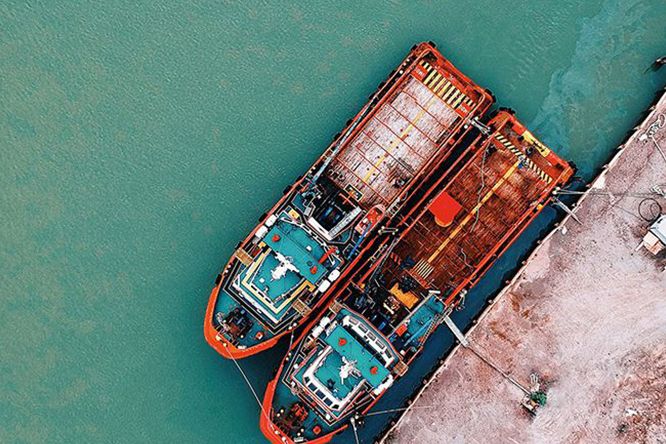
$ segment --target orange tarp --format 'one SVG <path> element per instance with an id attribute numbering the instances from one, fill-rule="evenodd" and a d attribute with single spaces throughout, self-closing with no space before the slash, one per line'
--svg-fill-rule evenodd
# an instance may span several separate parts
<path id="1" fill-rule="evenodd" d="M 414 307 L 418 301 L 418 297 L 411 292 L 404 292 L 400 290 L 397 283 L 391 288 L 390 293 L 394 296 L 405 306 L 410 309 Z"/>
<path id="2" fill-rule="evenodd" d="M 462 208 L 458 202 L 446 192 L 443 192 L 438 195 L 429 206 L 429 210 L 434 216 L 438 225 L 445 227 L 451 224 L 456 216 Z"/>

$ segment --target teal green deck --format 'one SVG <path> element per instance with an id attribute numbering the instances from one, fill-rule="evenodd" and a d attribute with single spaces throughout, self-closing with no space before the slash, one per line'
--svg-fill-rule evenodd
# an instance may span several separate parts
<path id="1" fill-rule="evenodd" d="M 273 254 L 268 254 L 256 270 L 250 276 L 247 268 L 241 275 L 242 280 L 249 276 L 251 283 L 267 295 L 271 301 L 277 304 L 284 295 L 292 291 L 302 280 L 298 273 L 289 270 L 284 277 L 274 282 L 271 277 L 271 270 L 281 264 Z M 254 299 L 259 303 L 264 305 L 261 299 Z"/>
<path id="2" fill-rule="evenodd" d="M 284 210 L 273 227 L 269 230 L 262 240 L 271 251 L 263 257 L 262 263 L 250 273 L 250 267 L 240 264 L 238 275 L 240 279 L 239 285 L 244 293 L 273 316 L 276 320 L 283 321 L 293 308 L 290 302 L 276 312 L 272 312 L 275 308 L 281 306 L 283 300 L 287 300 L 296 288 L 306 280 L 312 285 L 316 286 L 334 269 L 341 264 L 334 256 L 330 256 L 322 265 L 318 262 L 326 252 L 323 246 L 314 239 L 312 234 L 303 228 L 283 220 L 291 218 Z M 270 272 L 279 265 L 279 261 L 274 253 L 280 253 L 291 261 L 298 271 L 288 270 L 280 280 L 273 280 Z M 236 300 L 222 291 L 216 302 L 216 311 L 228 313 L 240 305 Z M 255 323 L 243 340 L 244 345 L 250 346 L 259 341 L 254 337 L 259 331 L 268 334 L 260 324 Z M 244 281 L 248 282 L 255 291 L 260 291 L 270 302 L 271 308 L 264 299 L 256 297 L 253 291 Z M 275 322 L 262 313 L 262 321 L 271 324 Z M 275 236 L 280 237 L 274 241 Z"/>
<path id="3" fill-rule="evenodd" d="M 282 221 L 278 221 L 267 234 L 263 240 L 271 249 L 282 254 L 292 260 L 294 265 L 299 269 L 299 273 L 312 284 L 317 284 L 321 279 L 329 270 L 323 265 L 318 263 L 320 259 L 325 253 L 323 247 L 317 242 L 303 229 L 297 226 Z M 272 239 L 274 235 L 279 235 L 279 240 L 275 241 Z M 312 268 L 316 266 L 316 271 Z"/>
<path id="4" fill-rule="evenodd" d="M 328 355 L 320 368 L 315 373 L 316 378 L 326 385 L 330 384 L 332 385 L 331 390 L 339 400 L 345 398 L 357 386 L 362 382 L 362 378 L 354 375 L 351 375 L 343 381 L 341 379 L 339 375 L 339 370 L 344 364 L 342 356 L 334 352 Z"/>
<path id="5" fill-rule="evenodd" d="M 333 374 L 333 379 L 339 381 L 338 371 L 342 363 L 341 357 L 345 357 L 349 361 L 356 361 L 356 367 L 361 374 L 362 378 L 375 388 L 379 386 L 390 373 L 384 366 L 373 354 L 371 350 L 361 343 L 342 326 L 338 325 L 324 341 L 333 348 L 334 352 L 327 359 L 324 366 L 317 371 L 318 378 L 320 373 L 324 376 L 328 371 Z M 333 355 L 341 363 L 334 366 L 335 362 L 331 359 Z M 374 375 L 371 371 L 371 367 L 376 367 L 377 371 Z M 343 345 L 339 344 L 340 339 L 344 339 L 347 342 Z M 321 378 L 319 379 L 326 383 L 327 379 Z"/>
<path id="6" fill-rule="evenodd" d="M 410 335 L 409 341 L 412 343 L 419 343 L 419 337 L 425 335 L 431 326 L 436 317 L 444 312 L 444 305 L 435 297 L 430 297 L 430 299 L 417 309 L 411 317 L 407 330 Z"/>

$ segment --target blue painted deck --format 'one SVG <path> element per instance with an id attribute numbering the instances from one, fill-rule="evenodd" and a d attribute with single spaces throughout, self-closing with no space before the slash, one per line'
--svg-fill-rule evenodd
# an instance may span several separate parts
<path id="1" fill-rule="evenodd" d="M 253 263 L 248 266 L 239 263 L 233 278 L 238 286 L 237 291 L 243 292 L 243 297 L 251 299 L 266 312 L 262 314 L 261 322 L 272 324 L 283 321 L 292 313 L 292 296 L 297 292 L 309 290 L 302 288 L 306 285 L 314 288 L 334 269 L 340 265 L 336 256 L 330 256 L 322 265 L 318 262 L 326 253 L 325 246 L 317 241 L 314 234 L 296 224 L 287 207 L 281 214 L 279 218 L 261 240 L 267 248 L 256 256 Z M 216 312 L 229 313 L 241 305 L 237 300 L 229 295 L 223 287 L 216 303 Z M 258 322 L 254 322 L 249 332 L 240 340 L 240 345 L 251 346 L 262 340 L 255 337 L 260 332 L 264 339 L 271 334 Z M 271 272 L 280 265 L 278 253 L 286 258 L 293 265 L 294 269 L 288 269 L 280 279 L 274 280 Z M 265 313 L 270 313 L 270 317 Z"/>
<path id="2" fill-rule="evenodd" d="M 325 249 L 302 228 L 284 221 L 279 220 L 266 235 L 263 240 L 272 250 L 280 253 L 291 260 L 295 266 L 299 269 L 299 274 L 313 284 L 317 284 L 329 271 L 326 267 L 318 263 L 319 259 L 325 254 Z"/>
<path id="3" fill-rule="evenodd" d="M 339 324 L 324 341 L 333 348 L 334 352 L 331 356 L 335 355 L 339 356 L 338 360 L 342 363 L 342 356 L 349 361 L 356 361 L 356 367 L 361 374 L 362 378 L 375 388 L 379 386 L 384 379 L 389 375 L 389 372 L 384 366 L 365 345 L 360 342 L 343 327 Z M 326 369 L 322 368 L 316 373 L 332 372 L 339 381 L 340 377 L 337 377 L 339 366 L 333 366 L 334 362 L 329 363 L 329 359 L 326 359 Z M 344 345 L 340 344 L 342 338 Z M 370 369 L 375 368 L 374 373 Z"/>
<path id="4" fill-rule="evenodd" d="M 414 345 L 417 345 L 421 343 L 421 339 L 433 326 L 432 324 L 440 314 L 444 313 L 444 305 L 435 297 L 431 297 L 425 303 L 414 312 L 410 319 L 407 330 L 409 332 L 410 336 L 409 342 Z"/>
<path id="5" fill-rule="evenodd" d="M 272 303 L 277 304 L 299 285 L 302 280 L 300 275 L 294 271 L 288 270 L 283 278 L 274 281 L 271 276 L 271 271 L 281 264 L 274 254 L 267 254 L 257 269 L 251 273 L 249 268 L 241 273 L 241 283 L 247 279 L 254 286 L 259 289 L 269 298 Z M 258 302 L 267 308 L 261 299 L 254 299 Z M 281 316 L 278 312 L 277 317 Z"/>

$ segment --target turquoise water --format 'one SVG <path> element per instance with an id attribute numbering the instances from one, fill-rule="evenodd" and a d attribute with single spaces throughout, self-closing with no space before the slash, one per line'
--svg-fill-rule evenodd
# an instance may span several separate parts
<path id="1" fill-rule="evenodd" d="M 181 2 L 179 6 L 154 2 L 82 2 L 54 0 L 29 5 L 6 0 L 0 4 L 0 351 L 0 442 L 263 442 L 257 426 L 259 408 L 231 362 L 225 361 L 203 342 L 202 319 L 214 277 L 238 242 L 287 185 L 305 170 L 415 42 L 432 39 L 459 68 L 495 93 L 500 103 L 513 109 L 543 140 L 577 163 L 586 178 L 604 162 L 666 79 L 665 72 L 645 71 L 656 57 L 666 55 L 666 3 L 662 0 L 519 1 L 425 2 L 284 4 L 280 2 Z M 285 346 L 241 363 L 261 394 Z"/>

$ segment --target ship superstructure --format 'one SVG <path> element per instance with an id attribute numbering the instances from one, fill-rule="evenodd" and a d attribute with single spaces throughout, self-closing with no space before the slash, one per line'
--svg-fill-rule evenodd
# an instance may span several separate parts
<path id="1" fill-rule="evenodd" d="M 379 226 L 389 226 L 404 213 L 406 204 L 419 187 L 451 154 L 455 145 L 469 129 L 472 121 L 485 113 L 493 102 L 492 96 L 463 75 L 428 42 L 414 47 L 407 57 L 370 98 L 368 102 L 305 175 L 286 190 L 284 195 L 238 247 L 217 279 L 207 307 L 204 329 L 206 340 L 223 356 L 236 359 L 256 353 L 274 345 L 280 337 L 292 332 L 308 318 L 314 310 L 328 302 L 336 284 L 343 279 L 361 253 L 375 242 Z"/>
<path id="2" fill-rule="evenodd" d="M 261 421 L 262 432 L 273 442 L 326 442 L 348 425 L 351 419 L 362 416 L 409 368 L 411 362 L 422 349 L 426 340 L 462 300 L 467 292 L 549 202 L 554 189 L 568 183 L 574 170 L 536 138 L 509 111 L 501 111 L 486 124 L 478 124 L 482 133 L 461 156 L 460 163 L 444 171 L 420 202 L 400 216 L 395 225 L 399 230 L 395 237 L 384 237 L 371 259 L 359 265 L 346 283 L 335 291 L 334 301 L 294 344 L 283 361 L 276 377 L 268 386 Z"/>

